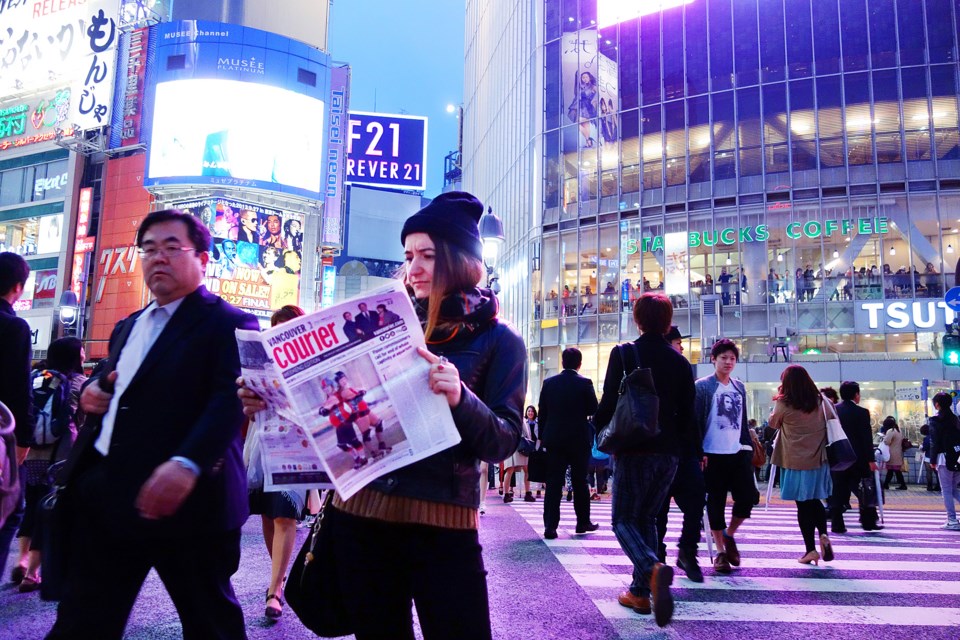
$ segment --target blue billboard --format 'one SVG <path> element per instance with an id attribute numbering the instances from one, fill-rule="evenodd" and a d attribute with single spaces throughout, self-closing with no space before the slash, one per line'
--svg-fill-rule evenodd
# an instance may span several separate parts
<path id="1" fill-rule="evenodd" d="M 346 183 L 393 189 L 423 191 L 426 185 L 427 118 L 418 116 L 361 112 L 350 111 L 347 134 L 347 152 Z"/>
<path id="2" fill-rule="evenodd" d="M 180 21 L 156 25 L 150 38 L 156 42 L 155 59 L 151 61 L 145 99 L 146 137 L 149 141 L 144 186 L 197 184 L 278 192 L 320 200 L 324 178 L 323 148 L 326 135 L 326 105 L 329 89 L 329 55 L 302 43 L 257 29 L 207 21 Z"/>

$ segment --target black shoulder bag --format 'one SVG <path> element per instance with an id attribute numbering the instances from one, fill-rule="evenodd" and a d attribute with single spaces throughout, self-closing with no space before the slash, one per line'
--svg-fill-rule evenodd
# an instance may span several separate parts
<path id="1" fill-rule="evenodd" d="M 597 435 L 597 448 L 602 452 L 615 455 L 643 445 L 660 435 L 659 418 L 659 400 L 650 368 L 642 368 L 636 344 L 618 345 L 624 373 L 618 390 L 619 395 L 612 420 Z M 626 356 L 628 352 L 632 353 L 632 360 L 637 365 L 631 369 Z"/>
<path id="2" fill-rule="evenodd" d="M 304 625 L 320 637 L 337 637 L 349 635 L 354 631 L 349 622 L 344 604 L 344 595 L 340 589 L 336 568 L 337 559 L 334 552 L 332 534 L 329 523 L 324 524 L 334 491 L 328 491 L 304 544 L 291 566 L 284 592 L 288 604 Z"/>

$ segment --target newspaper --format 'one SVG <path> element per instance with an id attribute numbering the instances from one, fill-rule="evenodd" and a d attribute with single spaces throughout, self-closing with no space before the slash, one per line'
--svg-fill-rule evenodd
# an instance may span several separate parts
<path id="1" fill-rule="evenodd" d="M 260 445 L 265 490 L 323 488 L 332 485 L 345 500 L 378 477 L 453 446 L 461 440 L 445 397 L 428 390 L 429 365 L 415 350 L 425 344 L 420 324 L 404 286 L 398 281 L 345 302 L 290 321 L 262 332 L 237 330 L 242 373 L 247 386 L 262 396 L 269 409 L 259 413 L 253 426 Z"/>

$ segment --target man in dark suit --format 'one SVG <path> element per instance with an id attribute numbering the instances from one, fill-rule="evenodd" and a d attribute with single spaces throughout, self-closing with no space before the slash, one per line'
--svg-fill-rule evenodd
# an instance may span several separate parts
<path id="1" fill-rule="evenodd" d="M 13 306 L 22 296 L 30 270 L 26 262 L 20 255 L 10 252 L 2 252 L 0 256 L 0 400 L 10 411 L 15 421 L 16 462 L 21 465 L 27 454 L 33 436 L 34 426 L 30 370 L 32 349 L 31 329 L 26 321 L 16 316 Z M 4 563 L 11 542 L 23 518 L 23 482 L 16 485 L 6 483 L 7 478 L 3 478 L 1 485 L 7 495 L 0 495 L 0 558 L 0 577 L 5 569 Z M 19 582 L 21 571 L 15 570 L 14 582 Z M 5 443 L 8 448 L 15 446 L 12 438 Z M 14 466 L 11 473 L 18 471 Z"/>
<path id="2" fill-rule="evenodd" d="M 578 374 L 582 361 L 582 354 L 578 349 L 570 347 L 561 352 L 563 372 L 544 381 L 539 400 L 539 422 L 542 444 L 546 450 L 547 482 L 543 517 L 545 539 L 556 539 L 560 517 L 560 502 L 566 467 L 570 467 L 576 517 L 576 533 L 585 533 L 596 530 L 598 525 L 590 521 L 590 500 L 587 483 L 587 468 L 591 453 L 593 433 L 587 419 L 596 412 L 598 402 L 592 381 Z"/>
<path id="3" fill-rule="evenodd" d="M 344 318 L 343 330 L 349 342 L 361 340 L 361 336 L 358 330 L 357 324 L 353 319 L 351 312 L 344 312 L 342 317 Z"/>
<path id="4" fill-rule="evenodd" d="M 872 433 L 869 411 L 859 406 L 860 398 L 860 388 L 858 383 L 851 381 L 845 381 L 840 386 L 839 392 L 841 401 L 836 408 L 841 425 L 857 456 L 857 463 L 846 470 L 832 473 L 833 490 L 828 502 L 832 524 L 831 529 L 833 533 L 840 534 L 846 532 L 843 514 L 848 507 L 851 491 L 861 498 L 859 488 L 861 479 L 870 477 L 877 468 L 874 457 Z M 883 529 L 878 523 L 878 516 L 876 507 L 863 507 L 861 499 L 860 520 L 862 528 L 867 531 Z"/>
<path id="5" fill-rule="evenodd" d="M 356 318 L 356 324 L 357 328 L 365 338 L 370 337 L 378 326 L 379 318 L 377 314 L 368 310 L 368 306 L 364 303 L 358 304 L 359 312 Z"/>
<path id="6" fill-rule="evenodd" d="M 235 384 L 240 372 L 235 328 L 257 330 L 257 319 L 236 309 L 200 286 L 209 257 L 210 234 L 198 219 L 173 209 L 148 214 L 136 234 L 146 281 L 156 301 L 119 323 L 111 336 L 109 365 L 82 390 L 81 405 L 94 422 L 88 423 L 71 456 L 67 501 L 71 528 L 63 533 L 75 544 L 69 552 L 66 583 L 50 639 L 121 639 L 129 613 L 150 568 L 156 569 L 179 613 L 185 639 L 245 639 L 244 618 L 229 580 L 240 564 L 240 529 L 248 515 L 246 479 L 241 452 L 240 429 L 243 419 Z"/>

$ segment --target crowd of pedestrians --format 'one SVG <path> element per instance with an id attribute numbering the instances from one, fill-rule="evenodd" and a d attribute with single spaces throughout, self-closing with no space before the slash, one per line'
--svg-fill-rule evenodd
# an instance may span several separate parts
<path id="1" fill-rule="evenodd" d="M 380 477 L 347 500 L 332 494 L 322 524 L 333 545 L 332 587 L 343 595 L 343 615 L 356 638 L 414 638 L 412 608 L 415 604 L 423 637 L 491 638 L 487 583 L 478 535 L 490 465 L 503 465 L 503 502 L 512 502 L 516 474 L 521 474 L 523 499 L 535 502 L 531 452 L 544 462 L 543 538 L 557 539 L 564 488 L 576 514 L 576 535 L 587 535 L 600 528 L 590 517 L 591 501 L 605 490 L 609 466 L 613 532 L 634 569 L 629 587 L 617 602 L 666 626 L 674 614 L 673 574 L 664 540 L 671 497 L 683 513 L 676 565 L 694 583 L 706 580 L 697 557 L 704 511 L 716 552 L 713 573 L 728 574 L 751 559 L 737 545 L 737 534 L 759 502 L 757 446 L 778 470 L 781 499 L 795 501 L 803 565 L 836 559 L 830 534 L 843 534 L 852 493 L 858 498 L 860 527 L 868 531 L 881 528 L 865 482 L 877 468 L 868 411 L 860 407 L 860 388 L 854 381 L 821 391 L 801 365 L 785 367 L 772 412 L 762 430 L 748 417 L 746 386 L 733 375 L 741 356 L 737 344 L 724 338 L 709 347 L 713 373 L 698 380 L 685 357 L 670 298 L 652 291 L 639 296 L 631 310 L 640 337 L 611 351 L 599 401 L 592 380 L 579 374 L 583 354 L 573 347 L 562 351 L 562 372 L 544 381 L 537 406 L 527 406 L 526 348 L 515 330 L 499 318 L 499 303 L 491 291 L 476 287 L 484 273 L 478 224 L 484 206 L 467 192 L 442 194 L 406 221 L 399 238 L 406 256 L 402 275 L 427 339 L 419 354 L 429 367 L 429 391 L 446 399 L 462 441 L 454 447 Z M 258 328 L 257 320 L 208 292 L 202 285 L 211 235 L 198 219 L 175 209 L 147 214 L 135 237 L 153 302 L 115 326 L 107 356 L 87 379 L 81 342 L 69 337 L 51 343 L 46 361 L 31 367 L 29 327 L 12 310 L 29 276 L 27 264 L 18 254 L 0 253 L 0 400 L 14 417 L 20 492 L 0 513 L 0 552 L 20 537 L 11 577 L 25 593 L 43 588 L 48 549 L 55 553 L 60 605 L 49 639 L 120 638 L 146 575 L 156 569 L 177 610 L 185 638 L 246 638 L 243 615 L 230 582 L 240 563 L 240 530 L 251 512 L 259 514 L 272 567 L 265 592 L 265 616 L 274 620 L 283 614 L 285 578 L 307 495 L 248 488 L 242 434 L 246 420 L 265 408 L 264 400 L 242 383 L 234 331 Z M 959 530 L 955 502 L 960 501 L 960 424 L 948 393 L 933 397 L 936 413 L 926 426 L 923 453 L 943 492 L 947 529 Z M 638 369 L 649 370 L 656 431 L 606 454 L 597 450 L 597 435 L 613 421 L 627 379 Z M 856 463 L 842 471 L 831 471 L 827 456 L 827 421 L 838 419 L 856 454 Z M 888 479 L 902 483 L 904 440 L 895 421 L 883 426 Z M 59 489 L 54 532 L 46 530 L 39 505 L 52 488 L 55 473 Z M 277 312 L 273 324 L 304 314 L 292 306 Z"/>

